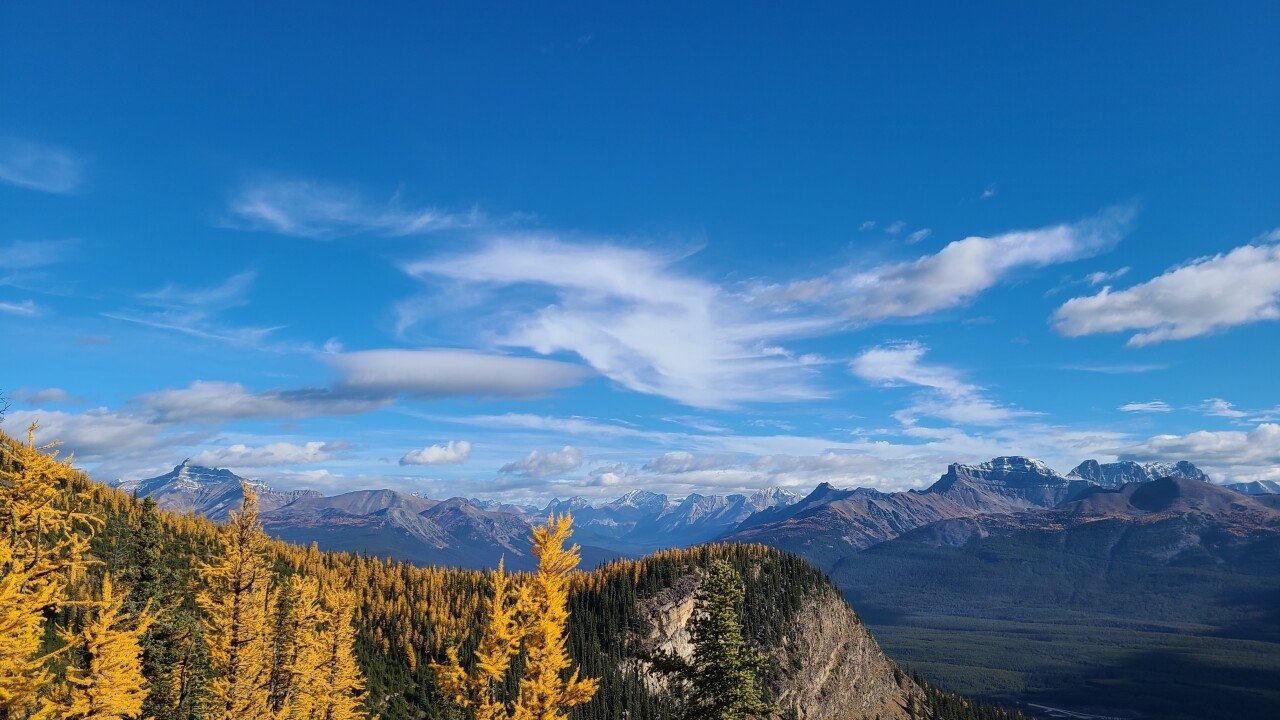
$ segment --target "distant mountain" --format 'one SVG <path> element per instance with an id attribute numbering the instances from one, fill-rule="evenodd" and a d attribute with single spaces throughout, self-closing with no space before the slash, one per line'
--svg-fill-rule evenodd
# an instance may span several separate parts
<path id="1" fill-rule="evenodd" d="M 265 510 L 274 509 L 299 499 L 322 497 L 319 492 L 312 490 L 276 491 L 260 483 L 245 480 L 228 470 L 210 468 L 191 464 L 190 460 L 185 460 L 167 473 L 141 481 L 120 483 L 116 486 L 128 492 L 134 492 L 140 497 L 152 497 L 161 509 L 184 513 L 192 513 L 220 521 L 226 520 L 230 511 L 238 508 L 243 500 L 241 481 L 250 483 L 259 497 L 260 506 Z"/>
<path id="2" fill-rule="evenodd" d="M 1280 655 L 1280 504 L 1277 495 L 1249 496 L 1207 482 L 1173 475 L 1146 482 L 1131 482 L 1117 489 L 1095 487 L 1056 507 L 937 521 L 838 560 L 828 570 L 893 656 L 928 667 L 931 677 L 957 690 L 1042 704 L 1091 717 L 1229 718 L 1274 716 L 1274 684 L 1251 681 Z"/>
<path id="3" fill-rule="evenodd" d="M 1227 488 L 1250 495 L 1280 494 L 1280 482 L 1268 480 L 1255 481 L 1225 485 Z"/>
<path id="4" fill-rule="evenodd" d="M 594 504 L 580 497 L 553 501 L 542 509 L 500 502 L 455 498 L 441 501 L 390 490 L 364 490 L 328 497 L 311 490 L 281 492 L 240 477 L 228 470 L 203 467 L 185 461 L 169 473 L 120 487 L 155 499 L 162 508 L 222 520 L 243 501 L 242 482 L 250 484 L 258 494 L 264 526 L 271 535 L 303 545 L 315 541 L 322 549 L 357 552 L 426 564 L 480 568 L 493 567 L 503 558 L 512 570 L 533 567 L 529 538 L 530 524 L 552 513 L 572 512 L 575 516 L 575 540 L 581 545 L 585 567 L 663 547 L 685 546 L 712 540 L 755 513 L 795 502 L 796 495 L 776 487 L 747 495 L 694 495 L 678 500 L 643 490 L 632 491 L 615 500 Z"/>
<path id="5" fill-rule="evenodd" d="M 824 483 L 807 497 L 789 507 L 758 513 L 723 538 L 727 540 L 762 543 L 799 554 L 825 568 L 846 556 L 929 523 L 947 519 L 1051 507 L 1090 486 L 1086 480 L 1066 478 L 1039 461 L 1013 455 L 974 465 L 954 464 L 926 491 L 885 493 L 869 489 L 840 490 Z"/>
<path id="6" fill-rule="evenodd" d="M 676 501 L 666 495 L 643 490 L 634 490 L 612 501 L 596 504 L 579 497 L 553 501 L 541 512 L 572 512 L 575 518 L 575 535 L 580 541 L 633 553 L 647 552 L 657 548 L 693 545 L 715 539 L 734 528 L 754 514 L 786 507 L 797 500 L 795 493 L 779 488 L 768 488 L 751 494 L 711 495 L 692 494 Z"/>
<path id="7" fill-rule="evenodd" d="M 1083 480 L 1091 484 L 1107 488 L 1118 488 L 1130 482 L 1148 482 L 1164 477 L 1177 477 L 1208 482 L 1210 478 L 1197 467 L 1189 462 L 1140 464 L 1130 461 L 1110 463 L 1099 463 L 1095 460 L 1085 460 L 1068 474 L 1068 478 Z"/>

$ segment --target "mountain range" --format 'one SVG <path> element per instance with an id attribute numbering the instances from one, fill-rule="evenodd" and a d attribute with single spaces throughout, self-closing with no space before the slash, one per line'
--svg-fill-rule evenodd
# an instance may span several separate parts
<path id="1" fill-rule="evenodd" d="M 185 461 L 166 474 L 137 482 L 118 484 L 120 488 L 154 500 L 163 509 L 224 520 L 243 500 L 242 482 L 250 485 L 258 496 L 264 528 L 275 537 L 302 544 L 314 542 L 323 549 L 391 557 L 415 563 L 478 568 L 494 567 L 501 558 L 514 570 L 533 567 L 529 538 L 530 525 L 552 513 L 572 512 L 575 517 L 575 539 L 582 547 L 584 567 L 592 567 L 616 558 L 642 555 L 660 548 L 690 546 L 718 538 L 755 513 L 796 502 L 794 493 L 774 487 L 747 495 L 691 495 L 679 499 L 637 489 L 611 501 L 592 503 L 583 498 L 555 499 L 542 508 L 458 497 L 440 501 L 388 489 L 360 490 L 327 497 L 313 490 L 280 491 L 241 477 L 228 470 L 203 467 Z"/>
<path id="2" fill-rule="evenodd" d="M 669 496 L 638 489 L 612 500 L 556 499 L 541 508 L 463 498 L 436 500 L 390 490 L 365 490 L 325 497 L 313 491 L 278 492 L 255 482 L 268 532 L 286 540 L 428 564 L 492 568 L 502 557 L 512 569 L 531 568 L 528 527 L 551 512 L 572 512 L 586 567 L 671 547 L 718 541 L 760 543 L 799 555 L 830 575 L 891 654 L 955 690 L 1008 703 L 1034 703 L 1092 716 L 1130 717 L 1138 708 L 1170 718 L 1250 717 L 1279 702 L 1280 650 L 1280 493 L 1272 480 L 1219 486 L 1191 462 L 1145 464 L 1086 460 L 1064 475 L 1035 459 L 1013 456 L 976 464 L 953 464 L 926 489 L 887 493 L 868 488 L 844 489 L 824 482 L 803 498 L 777 487 L 749 494 Z M 168 508 L 221 519 L 239 503 L 241 478 L 228 471 L 182 464 L 164 475 L 126 486 Z"/>

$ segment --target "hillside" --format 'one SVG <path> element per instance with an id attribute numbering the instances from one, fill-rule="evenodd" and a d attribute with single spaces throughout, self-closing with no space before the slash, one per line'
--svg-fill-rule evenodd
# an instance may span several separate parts
<path id="1" fill-rule="evenodd" d="M 830 572 L 892 652 L 940 681 L 967 692 L 1113 715 L 1139 711 L 1167 719 L 1262 717 L 1280 704 L 1280 614 L 1280 512 L 1264 502 L 1202 481 L 1168 478 L 1145 483 L 1130 483 L 1117 490 L 1097 489 L 1051 510 L 947 520 L 927 525 L 841 560 Z"/>
<path id="2" fill-rule="evenodd" d="M 687 616 L 700 575 L 712 560 L 724 558 L 740 569 L 746 579 L 745 627 L 750 640 L 773 660 L 763 683 L 788 717 L 839 720 L 910 717 L 932 707 L 936 718 L 1006 717 L 1000 711 L 966 702 L 915 682 L 886 658 L 858 618 L 823 574 L 797 558 L 760 546 L 723 545 L 668 552 L 645 560 L 617 562 L 576 576 L 571 600 L 570 649 L 587 674 L 602 678 L 601 692 L 571 715 L 580 720 L 624 717 L 657 720 L 666 717 L 667 703 L 660 684 L 645 670 L 644 657 L 655 648 L 684 649 L 680 619 Z M 466 650 L 475 640 L 480 602 L 488 586 L 487 574 L 463 569 L 430 568 L 343 553 L 329 553 L 274 541 L 268 547 L 280 572 L 318 577 L 359 593 L 357 651 L 368 682 L 369 705 L 385 719 L 453 717 L 436 692 L 429 662 L 442 659 L 444 647 L 460 642 Z M 109 570 L 137 592 L 136 602 L 150 600 L 167 609 L 147 641 L 148 666 L 159 669 L 178 663 L 186 667 L 200 656 L 199 614 L 192 596 L 219 529 L 211 520 L 159 511 L 152 500 L 138 500 L 74 474 L 64 488 L 65 497 L 103 521 L 92 542 L 92 554 L 103 561 L 96 571 Z M 178 716 L 152 708 L 158 720 Z"/>

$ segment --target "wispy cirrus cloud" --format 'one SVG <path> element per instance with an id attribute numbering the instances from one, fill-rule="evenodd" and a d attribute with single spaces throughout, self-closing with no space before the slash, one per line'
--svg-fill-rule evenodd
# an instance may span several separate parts
<path id="1" fill-rule="evenodd" d="M 173 331 L 196 337 L 249 347 L 264 347 L 269 336 L 282 326 L 266 327 L 254 326 L 238 327 L 227 324 L 219 318 L 220 313 L 249 304 L 249 294 L 258 274 L 253 270 L 236 273 L 217 285 L 196 288 L 170 283 L 157 290 L 140 294 L 137 298 L 139 305 L 137 309 L 106 312 L 102 313 L 104 317 L 159 329 Z"/>
<path id="2" fill-rule="evenodd" d="M 938 252 L 912 260 L 863 268 L 846 268 L 820 278 L 761 288 L 757 293 L 761 303 L 818 303 L 836 305 L 847 318 L 863 323 L 927 315 L 966 304 L 1020 270 L 1028 270 L 1090 257 L 1111 248 L 1126 232 L 1136 210 L 1130 206 L 1118 206 L 1078 222 L 1005 233 L 989 237 L 975 236 L 953 241 Z"/>
<path id="3" fill-rule="evenodd" d="M 85 160 L 66 148 L 17 138 L 0 136 L 0 181 L 13 185 L 43 192 L 58 194 L 70 193 L 79 187 L 83 181 Z"/>
<path id="4" fill-rule="evenodd" d="M 41 308 L 32 300 L 27 299 L 15 302 L 5 301 L 0 301 L 0 313 L 29 317 L 33 317 L 41 314 Z"/>
<path id="5" fill-rule="evenodd" d="M 401 199 L 398 193 L 385 200 L 376 200 L 353 188 L 304 180 L 270 180 L 245 185 L 229 203 L 229 212 L 236 226 L 246 229 L 267 231 L 290 236 L 325 239 L 361 234 L 368 234 L 397 237 L 479 226 L 484 218 L 477 210 L 458 213 L 427 207 L 412 207 Z"/>
<path id="6" fill-rule="evenodd" d="M 1132 413 L 1168 413 L 1173 411 L 1173 408 L 1166 402 L 1159 400 L 1142 402 L 1133 402 L 1122 405 L 1118 408 L 1120 411 Z"/>
<path id="7" fill-rule="evenodd" d="M 446 278 L 469 288 L 524 289 L 509 294 L 512 303 L 492 310 L 498 344 L 528 348 L 543 355 L 568 351 L 581 357 L 597 371 L 630 390 L 664 396 L 694 407 L 728 407 L 745 401 L 781 401 L 820 397 L 811 368 L 817 358 L 791 353 L 778 343 L 834 327 L 832 318 L 789 316 L 753 306 L 748 300 L 716 284 L 681 272 L 675 267 L 681 256 L 601 242 L 567 242 L 548 236 L 513 235 L 492 238 L 476 251 L 457 255 L 428 258 L 403 266 L 410 275 L 425 279 Z"/>
<path id="8" fill-rule="evenodd" d="M 913 425 L 918 417 L 929 416 L 960 424 L 994 425 L 1017 418 L 1036 414 L 1000 405 L 986 396 L 983 389 L 964 380 L 960 372 L 950 367 L 925 362 L 924 357 L 929 348 L 916 341 L 871 347 L 858 355 L 850 364 L 850 371 L 856 376 L 874 385 L 885 387 L 915 386 L 926 390 L 916 394 L 909 407 L 894 414 L 904 424 Z"/>
<path id="9" fill-rule="evenodd" d="M 1228 252 L 1195 259 L 1145 282 L 1121 291 L 1113 291 L 1109 286 L 1093 296 L 1073 298 L 1061 306 L 1052 317 L 1052 325 L 1062 336 L 1075 337 L 1103 333 L 1135 332 L 1127 341 L 1128 346 L 1138 347 L 1173 340 L 1182 340 L 1222 332 L 1241 325 L 1280 319 L 1280 229 L 1261 237 L 1258 242 L 1238 247 Z"/>

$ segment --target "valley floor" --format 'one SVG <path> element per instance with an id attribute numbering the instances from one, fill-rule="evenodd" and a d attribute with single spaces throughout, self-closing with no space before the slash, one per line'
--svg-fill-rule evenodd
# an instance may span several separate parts
<path id="1" fill-rule="evenodd" d="M 862 615 L 889 655 L 938 684 L 960 693 L 1023 706 L 1038 714 L 1053 716 L 1047 709 L 1030 707 L 1031 703 L 1079 714 L 1058 717 L 1160 718 L 1170 720 L 1198 720 L 1272 717 L 1280 702 L 1280 643 L 1214 635 L 1212 628 L 1192 625 L 1158 624 L 1074 613 L 1044 622 L 993 620 L 962 616 L 874 613 Z M 1125 708 L 1144 707 L 1141 715 Z"/>

